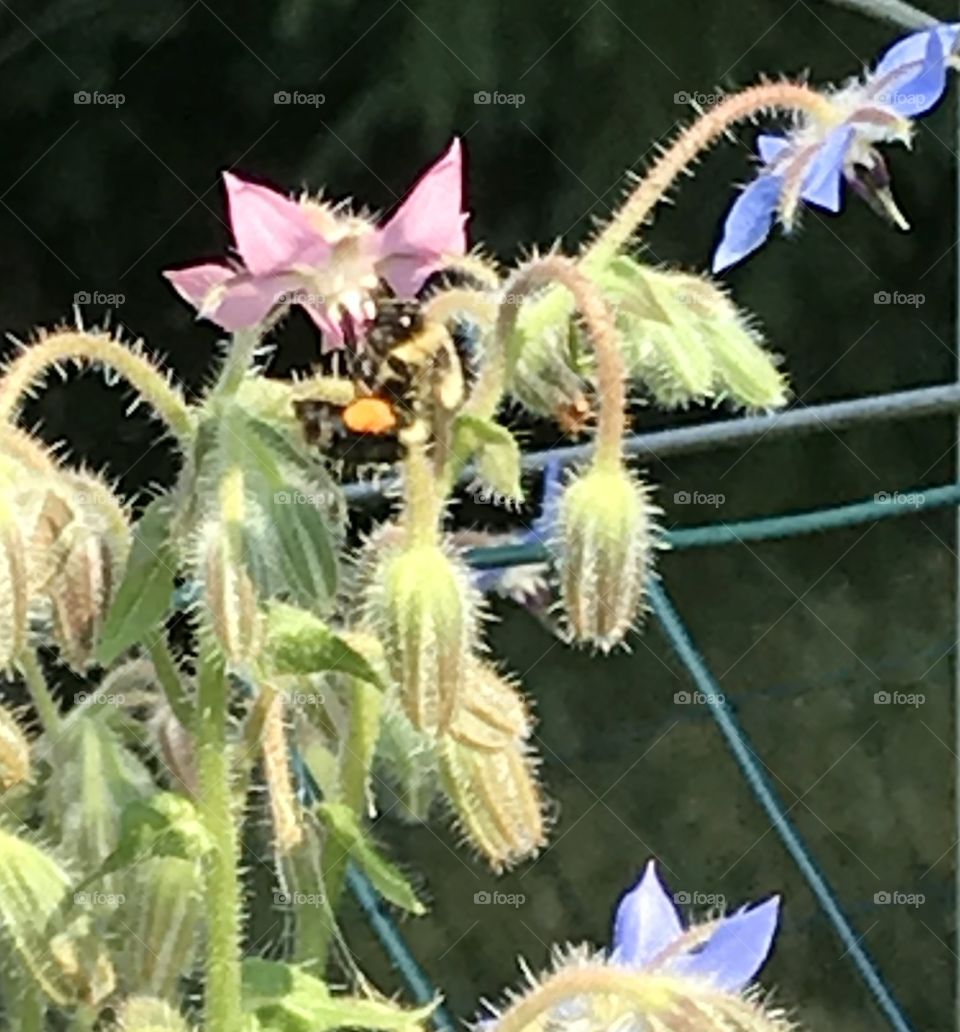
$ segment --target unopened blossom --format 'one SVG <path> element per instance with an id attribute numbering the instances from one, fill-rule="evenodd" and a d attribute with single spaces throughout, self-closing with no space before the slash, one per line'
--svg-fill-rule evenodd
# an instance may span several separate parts
<path id="1" fill-rule="evenodd" d="M 633 967 L 703 980 L 724 991 L 739 992 L 753 980 L 769 956 L 779 917 L 779 896 L 773 896 L 761 903 L 740 910 L 700 926 L 685 928 L 673 899 L 660 880 L 654 860 L 650 860 L 639 882 L 621 898 L 615 915 L 612 944 L 614 961 Z"/>
<path id="2" fill-rule="evenodd" d="M 824 113 L 805 113 L 785 136 L 761 135 L 756 142 L 762 164 L 755 180 L 746 186 L 727 213 L 722 239 L 713 257 L 713 272 L 729 268 L 760 247 L 768 238 L 777 216 L 787 230 L 792 228 L 801 201 L 833 213 L 841 209 L 844 181 L 872 207 L 902 229 L 910 228 L 892 198 L 888 168 L 876 145 L 895 141 L 910 146 L 913 119 L 935 108 L 945 90 L 948 67 L 957 65 L 954 52 L 960 32 L 960 23 L 940 26 L 910 35 L 889 48 L 871 73 L 825 95 Z"/>
<path id="3" fill-rule="evenodd" d="M 371 313 L 370 295 L 383 279 L 398 296 L 413 296 L 427 277 L 442 266 L 447 257 L 466 253 L 466 215 L 462 209 L 462 154 L 460 140 L 455 138 L 445 153 L 424 172 L 393 214 L 381 225 L 310 198 L 294 200 L 277 191 L 227 172 L 223 174 L 237 259 L 199 263 L 164 273 L 180 295 L 197 309 L 198 314 L 230 332 L 258 325 L 278 305 L 300 304 L 323 332 L 326 347 L 342 346 L 345 338 L 360 334 Z"/>

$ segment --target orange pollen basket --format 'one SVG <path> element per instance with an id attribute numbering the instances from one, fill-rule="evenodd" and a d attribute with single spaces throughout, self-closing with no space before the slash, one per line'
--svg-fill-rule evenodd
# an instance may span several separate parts
<path id="1" fill-rule="evenodd" d="M 396 415 L 391 405 L 385 400 L 378 398 L 365 398 L 353 402 L 344 409 L 342 418 L 345 426 L 351 431 L 358 433 L 375 434 L 388 433 L 397 427 Z"/>

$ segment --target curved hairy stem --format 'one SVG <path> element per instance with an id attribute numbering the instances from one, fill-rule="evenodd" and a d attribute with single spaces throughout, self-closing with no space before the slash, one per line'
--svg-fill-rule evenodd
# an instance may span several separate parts
<path id="1" fill-rule="evenodd" d="M 439 522 L 442 504 L 437 477 L 430 461 L 425 443 L 421 441 L 407 441 L 403 468 L 404 492 L 404 505 L 401 523 L 406 532 L 408 546 L 428 545 L 436 542 L 439 532 Z"/>
<path id="2" fill-rule="evenodd" d="M 0 421 L 10 422 L 15 419 L 24 398 L 42 379 L 49 369 L 70 361 L 86 364 L 99 363 L 117 371 L 138 391 L 175 435 L 183 442 L 189 442 L 193 436 L 193 419 L 188 406 L 182 396 L 152 362 L 139 351 L 123 345 L 105 334 L 68 330 L 62 330 L 46 336 L 27 347 L 8 364 L 0 382 Z"/>
<path id="3" fill-rule="evenodd" d="M 560 255 L 548 255 L 520 268 L 505 287 L 505 296 L 499 310 L 494 348 L 500 366 L 498 388 L 479 401 L 477 414 L 489 419 L 494 414 L 505 384 L 508 371 L 516 362 L 514 339 L 519 307 L 532 293 L 543 287 L 558 284 L 570 292 L 587 332 L 587 338 L 596 356 L 599 403 L 596 444 L 597 465 L 619 465 L 626 422 L 626 369 L 619 343 L 613 314 L 598 289 L 570 258 Z"/>
<path id="4" fill-rule="evenodd" d="M 632 235 L 643 223 L 679 177 L 706 150 L 713 146 L 732 125 L 765 112 L 805 112 L 828 123 L 841 119 L 832 103 L 822 94 L 803 84 L 788 82 L 759 84 L 729 96 L 706 112 L 694 123 L 682 131 L 640 180 L 618 212 L 591 244 L 581 259 L 586 268 L 602 267 L 627 245 Z"/>

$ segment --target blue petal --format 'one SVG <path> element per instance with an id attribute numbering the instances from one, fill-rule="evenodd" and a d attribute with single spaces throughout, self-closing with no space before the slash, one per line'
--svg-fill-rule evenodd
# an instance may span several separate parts
<path id="1" fill-rule="evenodd" d="M 766 134 L 760 134 L 756 140 L 756 148 L 759 155 L 765 164 L 772 164 L 781 153 L 782 151 L 790 146 L 789 142 L 783 137 Z"/>
<path id="2" fill-rule="evenodd" d="M 560 500 L 563 492 L 562 475 L 562 465 L 559 459 L 551 458 L 546 461 L 543 472 L 543 487 L 541 513 L 526 532 L 518 540 L 525 544 L 548 543 L 553 536 L 558 516 Z"/>
<path id="3" fill-rule="evenodd" d="M 672 899 L 663 886 L 656 872 L 654 860 L 650 860 L 639 883 L 621 898 L 615 917 L 613 935 L 613 945 L 616 960 L 630 965 L 643 966 L 669 946 L 684 930 Z"/>
<path id="4" fill-rule="evenodd" d="M 715 274 L 735 264 L 760 247 L 769 238 L 782 186 L 782 178 L 771 174 L 762 174 L 741 192 L 729 210 L 724 225 L 723 236 L 713 257 L 712 270 Z"/>
<path id="5" fill-rule="evenodd" d="M 908 37 L 892 48 L 881 62 L 871 79 L 879 86 L 876 98 L 899 115 L 910 117 L 926 113 L 938 103 L 946 88 L 947 67 L 946 60 L 960 33 L 960 25 L 944 26 Z"/>
<path id="6" fill-rule="evenodd" d="M 775 896 L 748 910 L 743 910 L 722 919 L 711 937 L 698 952 L 685 954 L 669 962 L 667 970 L 678 975 L 705 978 L 720 990 L 737 992 L 750 983 L 762 967 L 770 952 L 779 917 L 779 897 Z"/>
<path id="7" fill-rule="evenodd" d="M 841 189 L 845 157 L 855 133 L 854 127 L 849 126 L 840 126 L 828 135 L 807 169 L 801 195 L 804 200 L 832 212 L 839 212 L 841 205 Z"/>
<path id="8" fill-rule="evenodd" d="M 894 44 L 884 53 L 872 74 L 873 78 L 879 77 L 896 70 L 909 63 L 923 60 L 928 52 L 929 36 L 938 36 L 944 53 L 950 53 L 960 33 L 960 23 L 938 25 L 935 29 L 922 30 L 905 37 Z"/>

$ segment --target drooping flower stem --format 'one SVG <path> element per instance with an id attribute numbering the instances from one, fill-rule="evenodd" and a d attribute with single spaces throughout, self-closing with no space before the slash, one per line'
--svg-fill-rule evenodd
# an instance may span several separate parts
<path id="1" fill-rule="evenodd" d="M 227 744 L 228 698 L 226 674 L 222 656 L 207 642 L 200 658 L 199 695 L 196 724 L 200 789 L 200 810 L 214 846 L 205 864 L 205 902 L 207 923 L 205 1001 L 205 1032 L 234 1032 L 241 1027 L 240 990 L 240 931 L 241 899 L 238 868 L 239 854 L 238 832 L 231 788 L 231 753 Z"/>
<path id="2" fill-rule="evenodd" d="M 98 363 L 116 370 L 137 390 L 180 441 L 187 442 L 193 437 L 193 419 L 185 400 L 148 358 L 104 334 L 65 330 L 53 333 L 30 345 L 8 364 L 0 381 L 0 422 L 9 422 L 15 419 L 24 398 L 50 368 L 72 361 L 84 364 Z"/>
<path id="3" fill-rule="evenodd" d="M 641 179 L 617 213 L 583 254 L 581 261 L 588 272 L 603 267 L 620 252 L 681 175 L 734 124 L 766 112 L 806 112 L 828 123 L 841 120 L 831 102 L 821 93 L 799 82 L 760 83 L 732 95 L 702 114 L 700 118 L 682 131 Z"/>
<path id="4" fill-rule="evenodd" d="M 32 701 L 40 719 L 42 727 L 47 734 L 55 738 L 61 728 L 61 713 L 51 693 L 45 676 L 36 654 L 31 648 L 26 648 L 19 657 L 18 664 L 23 675 Z"/>
<path id="5" fill-rule="evenodd" d="M 406 534 L 408 547 L 434 544 L 438 540 L 441 502 L 435 473 L 428 456 L 425 444 L 421 441 L 408 441 L 403 473 L 405 501 L 402 522 Z"/>
<path id="6" fill-rule="evenodd" d="M 476 390 L 485 392 L 471 402 L 471 410 L 489 419 L 496 411 L 508 374 L 517 361 L 515 330 L 520 304 L 541 287 L 559 284 L 569 291 L 587 331 L 587 338 L 596 355 L 597 379 L 599 398 L 595 460 L 598 466 L 613 468 L 621 464 L 622 440 L 626 426 L 626 371 L 612 312 L 597 288 L 569 257 L 553 254 L 536 260 L 520 268 L 504 288 L 504 300 L 499 310 L 488 381 L 479 383 Z"/>

